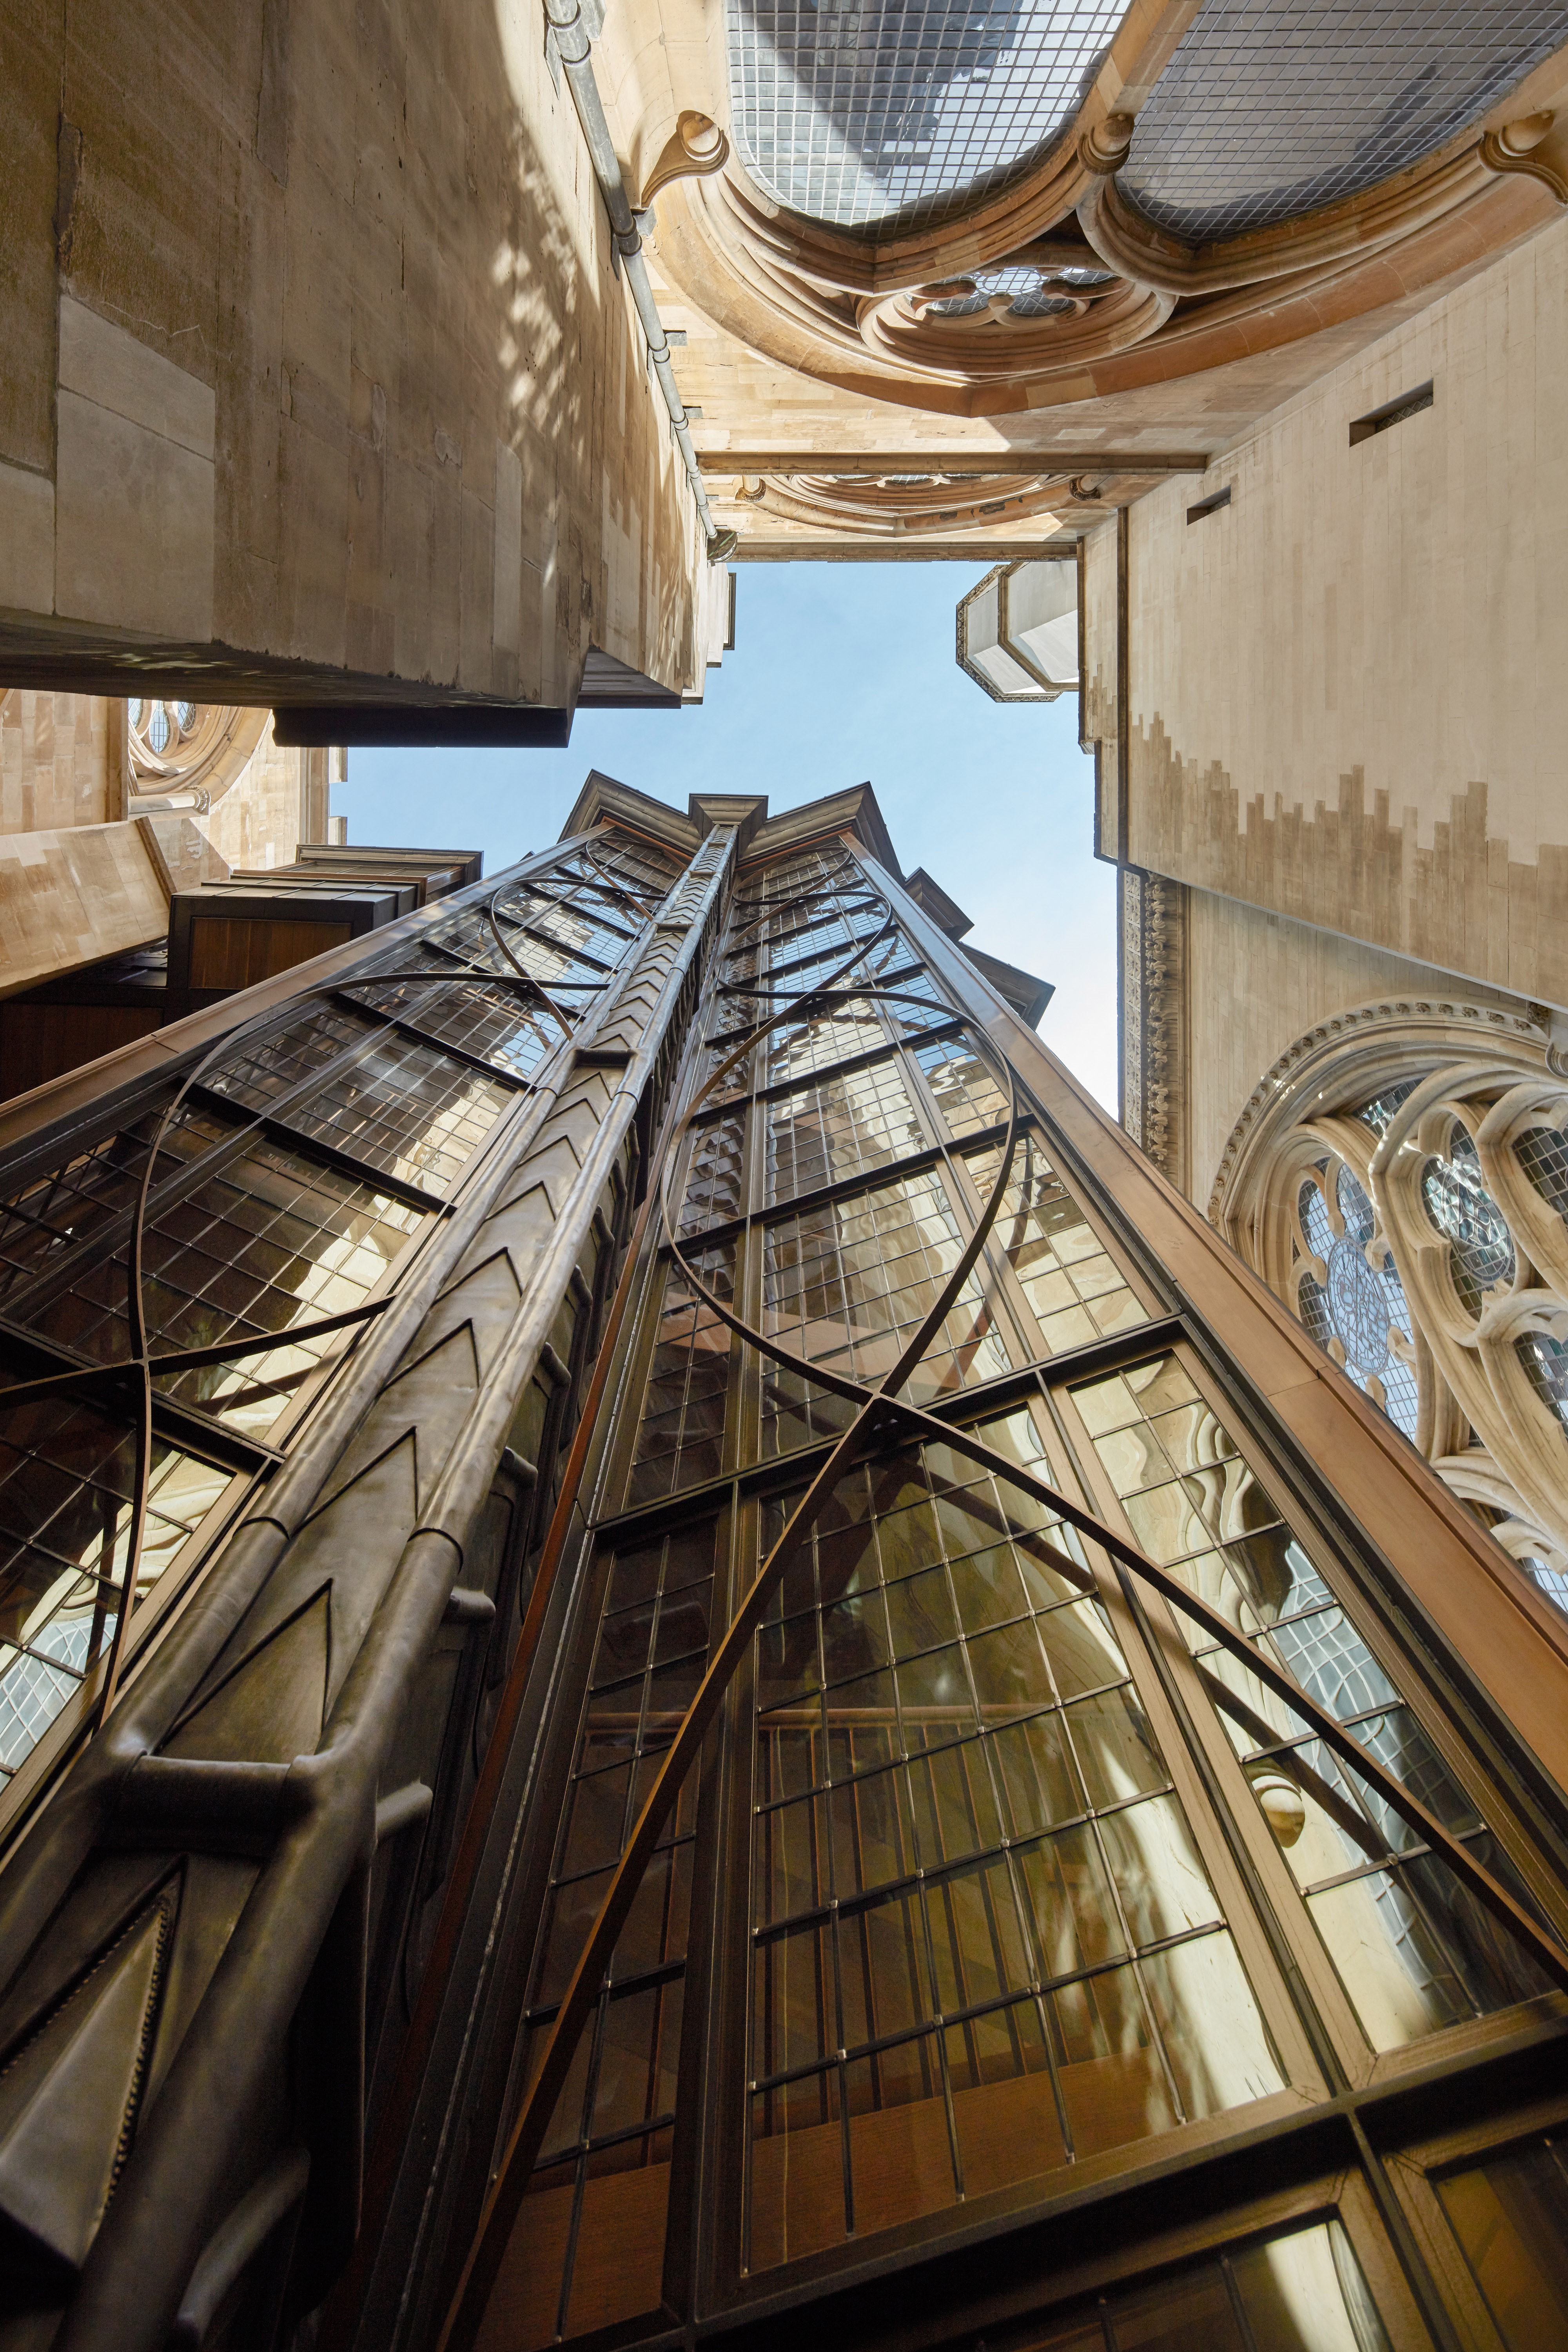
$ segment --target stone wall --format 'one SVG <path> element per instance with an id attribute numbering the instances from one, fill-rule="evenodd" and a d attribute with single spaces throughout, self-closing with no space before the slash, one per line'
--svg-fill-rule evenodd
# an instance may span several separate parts
<path id="1" fill-rule="evenodd" d="M 569 92 L 553 85 L 532 11 L 396 10 L 383 0 L 270 0 L 236 10 L 44 2 L 11 11 L 0 104 L 0 660 L 110 661 L 130 642 L 205 657 L 210 699 L 274 700 L 280 677 L 303 699 L 345 677 L 362 699 L 405 689 L 566 703 L 590 643 L 670 687 L 695 683 L 694 583 L 701 554 L 694 507 L 650 373 Z"/>
<path id="2" fill-rule="evenodd" d="M 105 823 L 119 814 L 116 762 L 120 755 L 114 734 L 112 707 L 99 698 L 0 690 L 0 835 L 41 832 Z"/>
<path id="3" fill-rule="evenodd" d="M 1130 568 L 1130 856 L 1146 867 L 1527 997 L 1568 1005 L 1568 612 L 1561 591 L 1568 507 L 1568 222 L 1563 220 L 1409 321 L 1261 425 L 1195 481 L 1163 484 L 1131 509 Z M 1433 405 L 1351 446 L 1349 424 L 1431 381 Z M 1189 526 L 1186 506 L 1229 486 L 1231 503 Z M 1090 672 L 1103 666 L 1092 602 Z"/>
<path id="4" fill-rule="evenodd" d="M 1377 998 L 1451 994 L 1453 984 L 1426 966 L 1205 890 L 1185 891 L 1189 1050 L 1185 1076 L 1186 1192 L 1200 1209 L 1206 1209 L 1226 1142 L 1263 1076 L 1287 1048 L 1318 1024 Z M 1473 984 L 1464 992 L 1468 1001 L 1524 1010 L 1519 1001 Z"/>

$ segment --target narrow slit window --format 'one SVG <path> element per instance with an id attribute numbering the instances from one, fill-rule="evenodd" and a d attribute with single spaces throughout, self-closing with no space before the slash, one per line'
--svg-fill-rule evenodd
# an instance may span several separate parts
<path id="1" fill-rule="evenodd" d="M 1189 526 L 1229 505 L 1232 499 L 1232 485 L 1226 487 L 1186 509 L 1186 521 Z"/>
<path id="2" fill-rule="evenodd" d="M 1349 423 L 1349 446 L 1354 446 L 1434 405 L 1434 383 L 1430 381 Z"/>

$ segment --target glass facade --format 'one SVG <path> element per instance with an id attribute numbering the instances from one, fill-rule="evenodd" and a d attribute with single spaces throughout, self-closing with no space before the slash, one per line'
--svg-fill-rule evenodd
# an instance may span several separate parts
<path id="1" fill-rule="evenodd" d="M 134 1520 L 142 1519 L 134 1606 L 148 1600 L 229 1485 L 298 1422 L 304 1399 L 353 1343 L 353 1317 L 382 1298 L 561 1031 L 497 945 L 496 930 L 573 1025 L 595 1002 L 643 920 L 627 893 L 667 890 L 679 867 L 629 843 L 589 860 L 581 852 L 501 888 L 494 916 L 458 903 L 421 928 L 415 941 L 373 951 L 342 984 L 302 998 L 168 1081 L 159 1081 L 110 1129 L 23 1171 L 0 1204 L 0 1349 L 10 1382 L 129 1364 L 132 1244 L 141 1234 L 140 1305 L 153 1366 L 152 1472 L 144 1511 L 134 1511 L 135 1421 L 121 1387 L 73 1385 L 0 1413 L 0 1768 L 8 1780 L 84 1685 L 112 1643 Z M 159 1371 L 158 1358 L 204 1353 L 222 1359 Z M 150 1152 L 154 1156 L 143 1214 L 139 1202 Z"/>
<path id="2" fill-rule="evenodd" d="M 338 973 L 6 1166 L 0 1228 L 0 1815 L 40 1853 L 78 1834 L 71 1755 L 120 1771 L 28 1951 L 0 2053 L 0 2146 L 68 2106 L 33 2095 L 79 2030 L 121 2035 L 132 2102 L 162 2082 L 226 1950 L 247 1978 L 246 2036 L 291 1966 L 264 2094 L 235 2093 L 248 2199 L 282 2197 L 209 2340 L 275 2352 L 341 2273 L 319 2333 L 345 2352 L 626 2347 L 805 2334 L 868 2352 L 1378 2352 L 1556 2343 L 1567 2105 L 1553 2093 L 1568 1960 L 1554 1942 L 1552 1790 L 1490 1696 L 1519 1625 L 1477 1606 L 1478 1677 L 1418 1603 L 1424 1557 L 1383 1558 L 1339 1497 L 1320 1412 L 1366 1468 L 1421 1478 L 1194 1223 L 1174 1273 L 1138 1227 L 1173 1233 L 1168 1198 L 852 835 L 770 855 L 727 817 L 706 834 L 668 814 L 679 856 L 621 827 L 434 908 Z M 1351 1251 L 1377 1293 L 1319 1286 L 1364 1360 L 1400 1329 L 1398 1276 L 1373 1265 L 1373 1187 L 1329 1158 L 1292 1163 L 1288 1206 L 1318 1266 Z M 1445 1134 L 1415 1206 L 1443 1256 L 1485 1243 L 1460 1138 Z M 105 2137 L 102 2178 L 153 2179 L 160 2143 L 132 2106 Z M 89 1736 L 122 1630 L 130 1764 Z M 363 2219 L 319 2218 L 363 2143 Z M 1426 1518 L 1449 1570 L 1476 1565 L 1446 1517 Z M 247 1955 L 244 1918 L 282 1920 Z"/>
<path id="3" fill-rule="evenodd" d="M 1372 1628 L 1360 1626 L 1318 1531 L 1279 1503 L 1198 1380 L 1184 1348 L 1143 1333 L 1163 1310 L 1030 1098 L 1019 1092 L 1010 1166 L 1003 1168 L 1013 1098 L 999 1055 L 850 852 L 835 845 L 741 876 L 717 954 L 712 1006 L 689 1059 L 666 1223 L 650 1235 L 617 1417 L 605 1426 L 569 1741 L 516 2080 L 531 2080 L 649 1790 L 752 1580 L 784 1543 L 755 1632 L 733 1659 L 704 1769 L 687 1765 L 543 2132 L 522 2212 L 542 2265 L 529 2284 L 521 2348 L 654 2315 L 692 2260 L 692 2231 L 733 2294 L 831 2267 L 893 2231 L 907 2246 L 980 2201 L 1136 2159 L 1232 2117 L 1281 2114 L 1311 2075 L 1279 1958 L 1227 1857 L 1244 1846 L 1308 1975 L 1342 1988 L 1334 2025 L 1348 2069 L 1541 1997 L 1552 1980 L 1466 1880 L 1465 1853 L 1531 1906 L 1484 1812 L 1434 1742 Z M 1344 2229 L 1320 2221 L 1109 2302 L 1046 2343 L 1380 2347 L 1391 2342 Z M 1034 1490 L 1035 1479 L 1086 1508 L 1223 1613 L 1230 1644 L 1182 1619 L 1181 1667 L 1152 1620 L 1165 1610 Z M 818 1495 L 810 1481 L 923 1329 L 897 1393 L 942 1423 L 895 1424 Z M 1372 1757 L 1456 1842 L 1434 1849 L 1354 1763 Z M 1262 1654 L 1344 1731 L 1343 1753 L 1248 1667 Z M 702 2221 L 683 2203 L 700 2161 L 725 2184 Z M 1352 1246 L 1371 1237 L 1363 1196 L 1335 1204 Z M 1184 1710 L 1208 1759 L 1195 1773 Z"/>

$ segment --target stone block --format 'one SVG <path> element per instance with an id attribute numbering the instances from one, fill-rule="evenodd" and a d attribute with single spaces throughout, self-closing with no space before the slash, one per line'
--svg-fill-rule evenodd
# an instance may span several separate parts
<path id="1" fill-rule="evenodd" d="M 52 610 L 54 598 L 55 489 L 48 478 L 10 466 L 0 465 L 0 606 L 46 614 Z"/>

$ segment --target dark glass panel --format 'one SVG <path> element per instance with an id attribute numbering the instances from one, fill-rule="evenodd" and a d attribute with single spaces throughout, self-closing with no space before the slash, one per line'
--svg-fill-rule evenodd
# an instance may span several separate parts
<path id="1" fill-rule="evenodd" d="M 1443 2208 L 1508 2352 L 1568 2352 L 1568 2181 L 1559 2138 L 1554 2135 L 1451 2175 L 1437 2184 Z"/>

